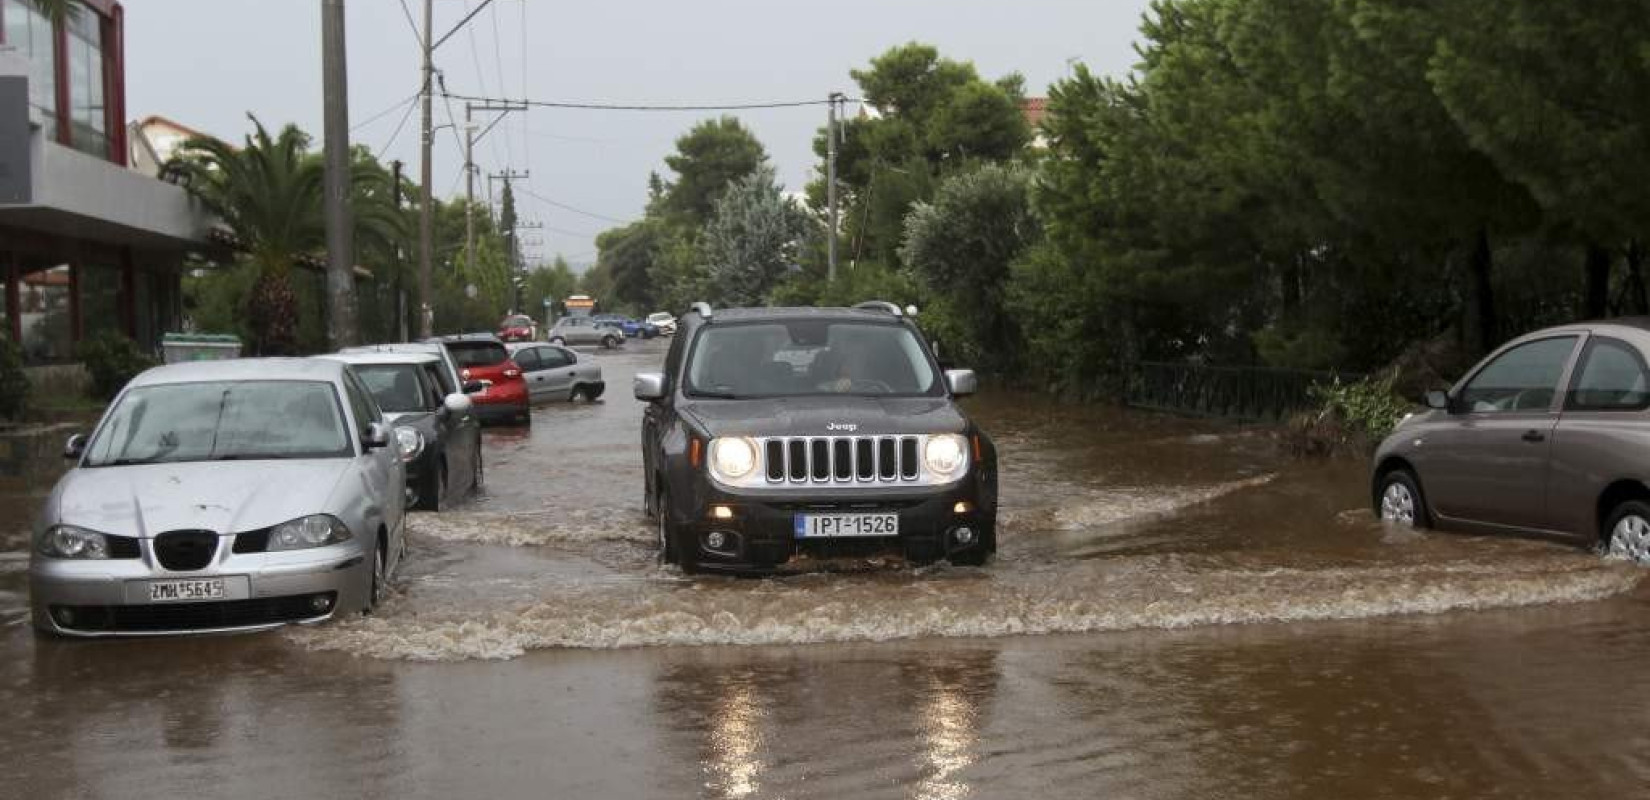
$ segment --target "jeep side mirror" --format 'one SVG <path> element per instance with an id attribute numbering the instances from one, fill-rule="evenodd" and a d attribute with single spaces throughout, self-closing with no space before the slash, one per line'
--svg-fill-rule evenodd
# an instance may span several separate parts
<path id="1" fill-rule="evenodd" d="M 381 422 L 372 422 L 368 426 L 362 440 L 365 450 L 371 450 L 386 447 L 390 442 L 392 433 L 389 426 Z"/>
<path id="2" fill-rule="evenodd" d="M 1450 404 L 1448 395 L 1445 391 L 1439 390 L 1431 390 L 1426 393 L 1425 400 L 1427 406 L 1432 409 L 1439 410 L 1447 410 Z"/>
<path id="3" fill-rule="evenodd" d="M 664 398 L 665 394 L 665 375 L 660 372 L 641 372 L 634 375 L 633 390 L 636 399 L 647 402 L 655 402 Z"/>
<path id="4" fill-rule="evenodd" d="M 975 372 L 970 369 L 952 369 L 945 372 L 946 384 L 951 394 L 956 397 L 965 397 L 975 394 L 978 389 L 978 380 Z"/>
<path id="5" fill-rule="evenodd" d="M 63 451 L 63 458 L 70 460 L 78 460 L 83 456 L 88 438 L 86 434 L 74 434 L 67 439 Z"/>

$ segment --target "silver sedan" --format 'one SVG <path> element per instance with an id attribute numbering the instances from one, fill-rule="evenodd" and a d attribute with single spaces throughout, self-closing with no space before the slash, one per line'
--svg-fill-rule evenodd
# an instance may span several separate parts
<path id="1" fill-rule="evenodd" d="M 521 370 L 528 387 L 531 402 L 596 400 L 606 391 L 601 367 L 588 356 L 583 358 L 571 349 L 554 345 L 523 343 L 508 344 L 512 359 Z"/>
<path id="2" fill-rule="evenodd" d="M 311 623 L 370 609 L 378 602 L 404 551 L 404 463 L 370 393 L 347 364 L 322 359 L 250 359 L 169 365 L 143 372 L 120 393 L 90 437 L 71 437 L 65 454 L 77 463 L 55 486 L 35 524 L 29 572 L 33 625 L 44 633 L 97 636 L 255 630 L 287 623 Z"/>

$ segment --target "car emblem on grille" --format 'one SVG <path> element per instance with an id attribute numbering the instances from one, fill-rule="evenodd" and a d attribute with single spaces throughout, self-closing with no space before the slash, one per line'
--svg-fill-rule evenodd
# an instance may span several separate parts
<path id="1" fill-rule="evenodd" d="M 828 423 L 826 427 L 828 431 L 832 431 L 853 432 L 857 431 L 858 425 L 849 423 Z"/>

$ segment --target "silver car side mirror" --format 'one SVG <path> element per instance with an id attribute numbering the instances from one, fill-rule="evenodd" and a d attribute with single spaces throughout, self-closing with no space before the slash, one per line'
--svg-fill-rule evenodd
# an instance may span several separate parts
<path id="1" fill-rule="evenodd" d="M 970 369 L 954 369 L 945 371 L 946 384 L 951 394 L 956 397 L 965 397 L 975 394 L 978 390 L 978 380 L 975 372 Z"/>
<path id="2" fill-rule="evenodd" d="M 468 413 L 473 408 L 473 403 L 469 397 L 464 394 L 458 393 L 454 393 L 446 396 L 443 401 L 443 406 L 446 411 L 454 415 L 462 415 Z"/>
<path id="3" fill-rule="evenodd" d="M 372 422 L 368 426 L 362 442 L 366 450 L 370 450 L 385 447 L 390 443 L 392 435 L 390 427 L 382 422 Z"/>
<path id="4" fill-rule="evenodd" d="M 665 375 L 660 372 L 644 372 L 635 374 L 633 384 L 634 395 L 636 399 L 648 402 L 653 402 L 663 399 L 665 395 Z"/>
<path id="5" fill-rule="evenodd" d="M 63 451 L 63 458 L 70 460 L 78 460 L 83 456 L 88 438 L 86 434 L 74 434 L 67 439 Z"/>

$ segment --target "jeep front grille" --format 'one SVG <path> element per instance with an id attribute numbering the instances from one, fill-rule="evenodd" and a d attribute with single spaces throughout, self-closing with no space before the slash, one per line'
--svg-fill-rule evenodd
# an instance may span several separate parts
<path id="1" fill-rule="evenodd" d="M 843 485 L 869 484 L 874 485 L 917 482 L 924 471 L 920 461 L 921 437 L 914 435 L 872 436 L 780 437 L 757 439 L 762 454 L 767 482 L 771 484 Z"/>

